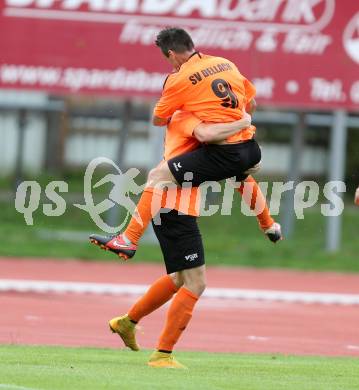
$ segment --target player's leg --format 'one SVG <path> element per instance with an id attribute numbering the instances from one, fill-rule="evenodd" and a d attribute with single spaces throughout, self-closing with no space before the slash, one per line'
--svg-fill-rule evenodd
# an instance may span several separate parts
<path id="1" fill-rule="evenodd" d="M 188 270 L 182 271 L 184 280 L 184 284 L 178 291 L 174 297 L 168 310 L 165 325 L 159 339 L 156 351 L 150 356 L 149 365 L 159 367 L 163 367 L 171 366 L 173 361 L 172 353 L 175 346 L 179 339 L 191 320 L 194 308 L 205 288 L 205 265 Z M 176 367 L 178 362 L 174 363 Z M 181 366 L 177 368 L 182 368 Z"/>
<path id="2" fill-rule="evenodd" d="M 163 186 L 174 184 L 175 180 L 171 172 L 168 167 L 167 162 L 163 161 L 155 168 L 150 171 L 147 179 L 146 186 L 136 207 L 135 214 L 131 219 L 126 229 L 123 233 L 110 236 L 105 236 L 94 234 L 90 236 L 90 241 L 104 249 L 112 251 L 125 259 L 133 257 L 137 249 L 138 242 L 147 228 L 151 220 L 159 211 L 161 207 L 163 192 Z"/>
<path id="3" fill-rule="evenodd" d="M 254 178 L 250 175 L 245 177 L 247 173 L 252 173 L 247 171 L 241 178 L 236 179 L 242 183 L 238 187 L 236 186 L 237 191 L 240 193 L 244 200 L 251 210 L 255 212 L 259 225 L 261 229 L 269 239 L 271 241 L 275 243 L 282 239 L 281 228 L 280 224 L 276 223 L 271 216 L 266 200 L 258 184 Z"/>
<path id="4" fill-rule="evenodd" d="M 141 222 L 138 222 L 138 218 L 132 217 L 126 229 L 123 234 L 125 241 L 126 239 L 133 244 L 137 245 L 139 241 L 152 219 L 159 211 L 161 207 L 161 202 L 163 194 L 162 186 L 170 185 L 174 185 L 176 182 L 171 172 L 168 167 L 167 162 L 163 160 L 156 168 L 152 169 L 149 173 L 144 191 L 136 207 L 136 213 Z"/>
<path id="5" fill-rule="evenodd" d="M 233 168 L 237 182 L 244 182 L 238 189 L 246 202 L 252 210 L 260 210 L 257 215 L 260 226 L 267 237 L 274 243 L 282 239 L 281 230 L 280 225 L 273 220 L 271 216 L 264 196 L 256 181 L 249 175 L 259 170 L 261 158 L 261 151 L 255 139 L 241 144 L 227 145 L 220 147 L 214 145 L 215 152 L 218 154 L 219 165 L 226 167 L 229 161 L 234 161 L 230 164 Z M 218 171 L 218 176 L 222 173 Z"/>
<path id="6" fill-rule="evenodd" d="M 177 182 L 182 184 L 184 180 L 184 172 L 193 172 L 193 186 L 197 186 L 206 181 L 211 180 L 216 181 L 233 176 L 237 177 L 237 181 L 245 181 L 238 189 L 238 190 L 252 210 L 259 209 L 260 211 L 257 216 L 261 228 L 268 238 L 274 243 L 282 239 L 281 228 L 279 224 L 275 222 L 271 216 L 264 196 L 257 182 L 249 175 L 259 170 L 261 156 L 261 152 L 259 147 L 255 140 L 240 144 L 228 145 L 209 145 L 193 152 L 172 159 L 168 161 L 168 166 Z M 249 188 L 249 192 L 244 190 Z M 179 167 L 183 169 L 175 169 Z"/>
<path id="7" fill-rule="evenodd" d="M 162 216 L 163 221 L 161 225 L 154 225 L 155 232 L 159 240 L 166 264 L 167 272 L 175 270 L 182 276 L 183 285 L 174 296 L 169 307 L 167 314 L 166 322 L 158 342 L 157 349 L 151 356 L 148 365 L 156 367 L 161 367 L 182 368 L 184 367 L 173 358 L 172 352 L 175 345 L 191 319 L 193 310 L 200 296 L 204 291 L 206 282 L 205 277 L 204 252 L 201 236 L 196 221 L 195 217 L 180 215 L 174 210 L 169 213 Z"/>
<path id="8" fill-rule="evenodd" d="M 118 334 L 122 339 L 125 345 L 134 351 L 138 351 L 140 348 L 136 340 L 136 324 L 144 317 L 148 315 L 169 301 L 183 284 L 183 276 L 179 273 L 173 273 L 162 276 L 153 283 L 142 297 L 138 299 L 135 303 L 129 310 L 127 314 L 114 318 L 109 321 L 109 326 L 112 332 Z"/>
<path id="9" fill-rule="evenodd" d="M 161 352 L 171 353 L 182 333 L 186 328 L 192 317 L 192 313 L 196 303 L 204 291 L 206 286 L 205 267 L 204 265 L 201 266 L 181 271 L 183 277 L 184 283 L 175 296 L 172 301 L 168 311 L 166 323 L 162 333 L 160 337 L 157 349 Z"/>

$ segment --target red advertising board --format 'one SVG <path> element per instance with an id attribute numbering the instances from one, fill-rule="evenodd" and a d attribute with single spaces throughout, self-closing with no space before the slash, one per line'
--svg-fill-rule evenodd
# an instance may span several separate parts
<path id="1" fill-rule="evenodd" d="M 2 0 L 0 9 L 0 88 L 36 89 L 61 93 L 121 94 L 159 96 L 166 73 L 170 71 L 170 67 L 153 43 L 157 32 L 166 26 L 181 26 L 190 32 L 198 49 L 206 53 L 225 57 L 235 62 L 242 73 L 253 81 L 257 88 L 257 99 L 263 105 L 320 108 L 343 108 L 359 112 L 359 0 Z"/>

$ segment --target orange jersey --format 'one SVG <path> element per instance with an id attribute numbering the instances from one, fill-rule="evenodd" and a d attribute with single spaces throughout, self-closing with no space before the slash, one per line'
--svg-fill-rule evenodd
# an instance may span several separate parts
<path id="1" fill-rule="evenodd" d="M 178 111 L 173 114 L 170 122 L 167 127 L 165 141 L 164 158 L 167 160 L 198 148 L 200 144 L 197 139 L 193 135 L 193 129 L 202 121 L 190 113 L 182 111 Z M 175 209 L 187 215 L 198 216 L 200 197 L 198 186 L 191 189 L 179 188 L 175 190 L 168 190 L 162 200 L 162 206 L 163 208 L 167 202 L 167 205 L 175 204 L 174 210 Z"/>
<path id="2" fill-rule="evenodd" d="M 200 124 L 201 120 L 192 114 L 188 112 L 182 111 L 176 111 L 173 115 L 170 122 L 167 127 L 166 132 L 165 138 L 164 153 L 164 159 L 168 160 L 175 157 L 198 148 L 200 145 L 199 141 L 193 136 L 193 132 L 196 126 Z"/>
<path id="3" fill-rule="evenodd" d="M 205 55 L 195 52 L 181 67 L 178 72 L 170 74 L 165 83 L 162 95 L 155 108 L 154 115 L 161 118 L 167 118 L 172 116 L 176 110 L 182 110 L 190 112 L 197 116 L 202 122 L 229 122 L 242 119 L 246 105 L 255 97 L 255 86 L 241 74 L 233 63 L 224 58 Z M 248 128 L 243 130 L 227 139 L 228 142 L 236 142 L 250 139 L 254 136 L 255 129 L 254 125 Z"/>

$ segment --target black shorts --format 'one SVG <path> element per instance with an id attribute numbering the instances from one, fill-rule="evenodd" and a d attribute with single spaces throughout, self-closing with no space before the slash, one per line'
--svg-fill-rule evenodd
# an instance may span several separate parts
<path id="1" fill-rule="evenodd" d="M 156 225 L 152 219 L 152 225 L 155 233 L 160 244 L 164 259 L 166 268 L 168 274 L 175 272 L 197 267 L 201 266 L 205 264 L 203 244 L 201 235 L 197 223 L 197 218 L 193 216 L 181 214 L 176 210 L 171 210 L 170 212 L 161 214 L 161 225 Z"/>
<path id="2" fill-rule="evenodd" d="M 168 160 L 168 165 L 170 170 L 180 186 L 186 181 L 192 181 L 192 186 L 196 187 L 207 181 L 219 181 L 227 178 L 236 177 L 236 181 L 242 181 L 248 176 L 245 172 L 260 162 L 261 158 L 261 151 L 256 141 L 252 139 L 246 142 L 236 144 L 216 145 L 215 144 L 203 145 L 199 148 L 195 150 Z M 193 173 L 193 178 L 188 178 L 187 172 Z"/>

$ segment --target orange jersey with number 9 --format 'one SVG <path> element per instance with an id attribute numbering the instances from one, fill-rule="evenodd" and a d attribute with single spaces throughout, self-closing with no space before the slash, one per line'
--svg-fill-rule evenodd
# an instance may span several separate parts
<path id="1" fill-rule="evenodd" d="M 170 74 L 165 83 L 161 98 L 156 105 L 154 115 L 161 118 L 166 118 L 171 117 L 176 110 L 184 110 L 192 113 L 198 117 L 202 122 L 229 122 L 241 119 L 246 106 L 255 96 L 255 86 L 241 74 L 233 63 L 224 58 L 205 55 L 196 52 L 183 64 L 178 72 Z M 255 127 L 251 126 L 228 138 L 227 142 L 236 142 L 251 139 L 255 132 Z"/>

